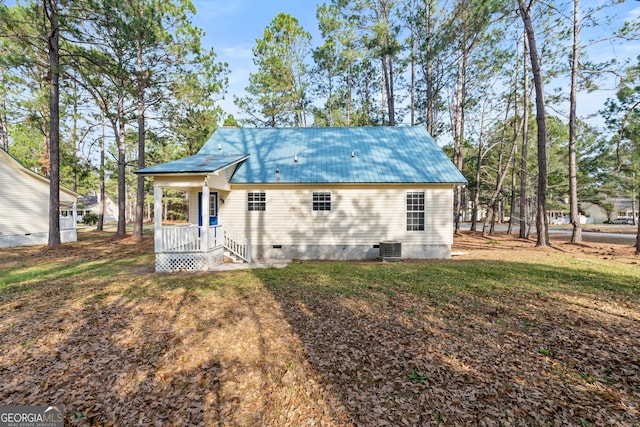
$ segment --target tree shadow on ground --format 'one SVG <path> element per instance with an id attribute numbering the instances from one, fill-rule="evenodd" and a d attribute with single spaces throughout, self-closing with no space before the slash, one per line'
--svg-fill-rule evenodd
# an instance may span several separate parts
<path id="1" fill-rule="evenodd" d="M 65 404 L 68 425 L 299 425 L 310 419 L 335 420 L 334 404 L 327 404 L 299 346 L 279 310 L 278 305 L 250 273 L 233 274 L 122 275 L 118 278 L 96 278 L 77 287 L 73 279 L 63 276 L 48 283 L 38 283 L 30 292 L 9 292 L 1 303 L 0 330 L 8 337 L 0 346 L 0 398 L 4 404 L 30 405 L 55 402 Z"/>
<path id="2" fill-rule="evenodd" d="M 605 274 L 585 266 L 558 267 L 545 264 L 488 261 L 422 262 L 387 264 L 363 262 L 294 263 L 287 268 L 223 273 L 156 274 L 138 270 L 140 261 L 149 259 L 150 246 L 125 248 L 104 243 L 104 253 L 83 254 L 96 270 L 79 267 L 77 277 L 48 266 L 71 258 L 78 263 L 84 251 L 45 253 L 23 265 L 19 251 L 10 262 L 18 277 L 33 265 L 42 264 L 48 279 L 10 282 L 11 290 L 0 293 L 0 400 L 5 404 L 65 403 L 69 425 L 384 425 L 429 425 L 530 424 L 633 424 L 640 399 L 638 281 L 637 274 Z M 102 262 L 107 258 L 115 260 L 112 269 Z M 96 253 L 103 243 L 95 242 L 91 247 Z"/>
<path id="3" fill-rule="evenodd" d="M 355 425 L 427 425 L 443 423 L 450 425 L 479 425 L 483 423 L 526 424 L 632 423 L 636 416 L 640 375 L 637 353 L 639 311 L 637 277 L 621 282 L 620 276 L 572 271 L 543 265 L 512 263 L 474 263 L 464 266 L 459 263 L 439 262 L 407 265 L 355 264 L 335 269 L 333 277 L 327 277 L 327 268 L 319 264 L 288 267 L 306 272 L 305 276 L 289 273 L 285 284 L 276 270 L 254 271 L 273 294 L 305 349 L 310 363 L 327 388 L 337 393 Z M 567 298 L 583 300 L 591 309 L 568 303 Z M 619 310 L 627 298 L 626 315 L 622 317 L 609 310 Z M 623 298 L 606 298 L 602 294 L 611 290 Z M 515 278 L 529 280 L 534 286 L 525 286 Z"/>

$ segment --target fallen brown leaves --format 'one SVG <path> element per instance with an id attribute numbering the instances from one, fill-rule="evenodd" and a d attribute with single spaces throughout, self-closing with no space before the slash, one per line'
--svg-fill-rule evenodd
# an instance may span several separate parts
<path id="1" fill-rule="evenodd" d="M 151 262 L 152 244 L 149 239 L 136 243 L 105 238 L 48 251 L 36 248 L 0 250 L 0 274 L 46 263 L 97 263 L 95 274 L 85 269 L 77 276 L 53 276 L 45 281 L 30 281 L 26 290 L 12 288 L 0 294 L 0 401 L 4 404 L 65 403 L 69 425 L 339 425 L 638 425 L 640 402 L 640 311 L 637 298 L 575 292 L 468 294 L 438 298 L 417 295 L 402 288 L 369 289 L 350 295 L 276 283 L 273 273 L 242 271 L 219 274 L 156 274 L 135 259 Z M 602 258 L 629 265 L 635 258 L 626 248 L 608 244 L 534 250 L 531 243 L 499 237 L 500 245 L 491 247 L 478 237 L 467 235 L 457 240 L 457 250 L 466 251 L 465 260 L 485 261 L 547 256 L 561 250 L 589 260 Z M 99 264 L 105 259 L 118 268 Z"/>

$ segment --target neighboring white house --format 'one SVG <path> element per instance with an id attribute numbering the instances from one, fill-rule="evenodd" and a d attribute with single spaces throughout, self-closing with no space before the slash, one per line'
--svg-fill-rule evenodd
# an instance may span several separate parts
<path id="1" fill-rule="evenodd" d="M 387 241 L 400 242 L 402 257 L 450 259 L 453 236 L 453 188 L 467 182 L 423 127 L 357 127 L 359 128 L 218 129 L 196 155 L 135 172 L 154 178 L 154 196 L 156 271 L 211 268 L 222 262 L 223 248 L 246 260 L 287 259 L 358 259 L 377 258 L 380 254 L 379 243 Z M 163 188 L 187 190 L 189 197 L 189 225 L 165 227 L 160 224 Z"/>
<path id="2" fill-rule="evenodd" d="M 86 196 L 80 196 L 78 200 L 77 215 L 76 219 L 78 223 L 81 223 L 85 214 L 92 212 L 99 216 L 100 208 L 100 203 L 99 196 L 94 193 Z M 105 196 L 104 219 L 104 223 L 117 222 L 118 214 L 118 205 L 111 200 L 108 196 Z M 61 209 L 61 214 L 65 216 L 72 216 L 73 214 L 70 209 Z"/>
<path id="3" fill-rule="evenodd" d="M 0 148 L 0 247 L 6 247 L 47 244 L 49 236 L 49 180 L 27 169 L 5 151 Z M 72 242 L 77 240 L 75 221 L 73 217 L 67 218 L 61 217 L 60 224 L 62 242 Z M 60 187 L 60 204 L 69 204 L 75 212 L 76 201 L 79 195 L 68 189 Z"/>
<path id="4" fill-rule="evenodd" d="M 630 198 L 612 198 L 606 201 L 611 204 L 613 207 L 611 214 L 611 218 L 608 218 L 606 210 L 600 206 L 589 202 L 581 203 L 581 206 L 588 216 L 593 219 L 595 223 L 602 223 L 610 219 L 613 220 L 617 218 L 626 217 L 630 218 L 635 217 L 636 221 L 638 221 L 638 207 L 634 200 Z"/>

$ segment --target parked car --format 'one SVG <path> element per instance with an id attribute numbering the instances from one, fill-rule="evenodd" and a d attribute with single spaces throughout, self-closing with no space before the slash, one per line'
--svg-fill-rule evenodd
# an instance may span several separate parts
<path id="1" fill-rule="evenodd" d="M 634 221 L 633 218 L 627 217 L 619 217 L 617 218 L 612 220 L 608 223 L 615 224 L 634 225 Z"/>

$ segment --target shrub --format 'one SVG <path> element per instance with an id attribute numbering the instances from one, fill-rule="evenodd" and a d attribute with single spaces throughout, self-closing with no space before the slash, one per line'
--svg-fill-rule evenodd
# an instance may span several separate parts
<path id="1" fill-rule="evenodd" d="M 98 221 L 98 215 L 93 212 L 89 212 L 84 215 L 83 214 L 82 222 L 87 225 L 95 225 Z"/>

